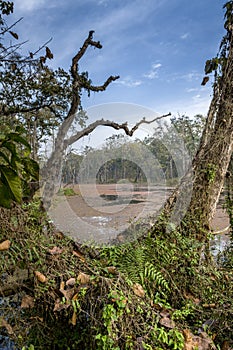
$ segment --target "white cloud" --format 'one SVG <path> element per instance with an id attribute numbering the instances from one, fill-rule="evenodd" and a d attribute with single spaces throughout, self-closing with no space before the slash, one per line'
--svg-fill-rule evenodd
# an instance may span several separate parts
<path id="1" fill-rule="evenodd" d="M 157 64 L 152 64 L 152 66 L 151 70 L 147 73 L 143 75 L 145 77 L 149 79 L 154 79 L 158 77 L 158 69 L 163 65 L 160 63 L 155 63 Z"/>
<path id="2" fill-rule="evenodd" d="M 196 80 L 200 80 L 202 77 L 204 75 L 196 72 L 191 72 L 180 76 L 180 78 L 185 80 L 189 82 L 192 81 Z"/>
<path id="3" fill-rule="evenodd" d="M 187 87 L 186 92 L 191 93 L 192 92 L 199 91 L 199 89 L 197 88 L 188 88 Z"/>
<path id="4" fill-rule="evenodd" d="M 43 6 L 47 3 L 46 0 L 15 0 L 14 3 L 15 9 L 21 11 L 27 12 L 36 10 Z"/>
<path id="5" fill-rule="evenodd" d="M 188 38 L 190 34 L 188 32 L 186 33 L 185 33 L 179 37 L 183 40 L 184 40 Z"/>
<path id="6" fill-rule="evenodd" d="M 98 5 L 107 6 L 109 1 L 107 0 L 99 0 L 98 3 Z"/>
<path id="7" fill-rule="evenodd" d="M 125 77 L 124 79 L 120 79 L 115 82 L 115 83 L 120 84 L 127 87 L 136 87 L 141 85 L 142 83 L 142 81 L 138 80 L 134 80 L 129 76 Z"/>

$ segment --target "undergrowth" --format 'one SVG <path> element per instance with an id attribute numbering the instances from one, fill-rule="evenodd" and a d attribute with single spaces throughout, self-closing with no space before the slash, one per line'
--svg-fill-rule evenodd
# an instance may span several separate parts
<path id="1" fill-rule="evenodd" d="M 187 341 L 187 331 L 197 336 L 205 331 L 218 347 L 225 342 L 232 346 L 233 325 L 231 320 L 232 316 L 233 277 L 232 269 L 225 265 L 218 266 L 214 260 L 204 259 L 203 247 L 201 243 L 176 231 L 166 234 L 158 229 L 133 242 L 119 245 L 98 247 L 81 246 L 55 229 L 40 210 L 39 202 L 33 202 L 22 207 L 16 207 L 10 210 L 1 209 L 1 241 L 10 240 L 11 244 L 9 249 L 1 252 L 0 271 L 4 271 L 0 280 L 0 291 L 2 295 L 19 293 L 19 300 L 25 300 L 25 296 L 31 297 L 32 302 L 22 308 L 19 303 L 13 312 L 8 306 L 1 316 L 12 329 L 11 336 L 20 349 L 95 349 L 99 350 L 170 349 L 183 349 Z M 20 280 L 15 274 L 15 270 L 27 271 L 27 277 Z M 46 278 L 41 280 L 35 272 L 39 273 Z"/>

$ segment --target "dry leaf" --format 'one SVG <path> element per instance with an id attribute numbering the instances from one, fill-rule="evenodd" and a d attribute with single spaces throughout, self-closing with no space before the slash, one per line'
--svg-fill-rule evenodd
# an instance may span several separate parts
<path id="1" fill-rule="evenodd" d="M 34 301 L 33 297 L 29 296 L 30 295 L 27 295 L 23 296 L 21 303 L 21 308 L 33 308 L 34 306 Z"/>
<path id="2" fill-rule="evenodd" d="M 70 307 L 70 304 L 66 304 L 62 303 L 60 299 L 56 299 L 53 311 L 55 312 L 59 312 Z"/>
<path id="3" fill-rule="evenodd" d="M 145 296 L 145 292 L 143 288 L 140 284 L 136 283 L 137 284 L 134 284 L 133 288 L 134 294 L 140 297 L 144 297 Z"/>
<path id="4" fill-rule="evenodd" d="M 10 335 L 14 334 L 13 330 L 11 326 L 4 318 L 0 317 L 0 328 L 3 327 L 5 327 L 9 335 Z"/>
<path id="5" fill-rule="evenodd" d="M 160 316 L 164 317 L 168 317 L 169 319 L 170 315 L 170 314 L 168 310 L 164 308 L 160 311 Z"/>
<path id="6" fill-rule="evenodd" d="M 206 75 L 203 79 L 201 84 L 202 86 L 207 85 L 205 84 L 209 81 L 209 77 L 207 76 Z"/>
<path id="7" fill-rule="evenodd" d="M 61 281 L 60 286 L 60 290 L 63 290 L 65 287 L 65 282 L 63 281 Z"/>
<path id="8" fill-rule="evenodd" d="M 107 271 L 112 274 L 116 274 L 117 273 L 116 268 L 115 266 L 109 266 L 108 268 L 107 266 Z"/>
<path id="9" fill-rule="evenodd" d="M 53 248 L 48 250 L 48 251 L 51 255 L 55 255 L 60 254 L 63 252 L 63 249 L 56 246 L 54 247 Z"/>
<path id="10" fill-rule="evenodd" d="M 12 31 L 9 31 L 9 32 L 14 38 L 18 40 L 19 36 L 18 38 L 18 34 Z"/>
<path id="11" fill-rule="evenodd" d="M 196 304 L 198 305 L 200 303 L 200 299 L 194 297 L 192 294 L 184 292 L 184 297 L 187 299 L 191 300 Z"/>
<path id="12" fill-rule="evenodd" d="M 63 280 L 60 284 L 60 288 L 59 290 L 63 295 L 66 299 L 67 300 L 71 300 L 75 292 L 74 288 L 65 289 L 65 283 Z M 69 281 L 68 279 L 67 283 Z"/>
<path id="13" fill-rule="evenodd" d="M 46 283 L 47 282 L 47 278 L 40 272 L 39 271 L 35 271 L 34 273 L 38 281 L 42 283 Z"/>
<path id="14" fill-rule="evenodd" d="M 222 345 L 221 350 L 229 350 L 230 348 L 229 341 L 225 340 Z"/>
<path id="15" fill-rule="evenodd" d="M 66 286 L 74 287 L 73 286 L 75 285 L 76 281 L 76 279 L 75 278 L 71 278 L 66 281 Z"/>
<path id="16" fill-rule="evenodd" d="M 73 255 L 77 256 L 82 262 L 85 262 L 85 258 L 82 253 L 78 252 L 80 251 L 75 251 L 74 249 L 73 254 Z"/>
<path id="17" fill-rule="evenodd" d="M 8 250 L 11 244 L 11 241 L 10 240 L 6 240 L 1 243 L 0 244 L 0 251 L 7 250 Z"/>
<path id="18" fill-rule="evenodd" d="M 58 231 L 53 234 L 57 237 L 55 238 L 62 239 L 64 238 L 64 234 L 62 232 Z"/>
<path id="19" fill-rule="evenodd" d="M 203 350 L 216 349 L 211 338 L 204 332 L 201 333 L 200 336 L 194 336 L 188 329 L 184 329 L 183 332 L 185 342 L 184 346 L 184 350 L 196 350 L 194 349 Z"/>
<path id="20" fill-rule="evenodd" d="M 73 312 L 72 318 L 71 318 L 70 322 L 74 327 L 76 325 L 77 321 L 77 316 L 76 312 Z"/>
<path id="21" fill-rule="evenodd" d="M 212 340 L 205 331 L 200 334 L 200 336 L 195 336 L 193 337 L 194 341 L 196 341 L 198 345 L 198 350 L 210 350 L 208 349 L 216 350 L 216 348 Z"/>
<path id="22" fill-rule="evenodd" d="M 183 332 L 185 342 L 184 345 L 184 350 L 195 350 L 195 348 L 198 348 L 198 343 L 193 341 L 193 336 L 189 329 L 184 329 Z"/>
<path id="23" fill-rule="evenodd" d="M 90 281 L 90 275 L 88 275 L 84 273 L 80 272 L 77 278 L 77 280 L 78 280 L 80 284 L 88 284 Z"/>
<path id="24" fill-rule="evenodd" d="M 168 317 L 164 317 L 160 319 L 159 323 L 163 326 L 167 328 L 171 328 L 171 329 L 175 328 L 175 322 L 169 318 Z"/>
<path id="25" fill-rule="evenodd" d="M 49 57 L 47 58 L 52 59 L 53 57 L 53 55 L 51 51 L 47 46 L 46 49 L 46 57 Z"/>
<path id="26" fill-rule="evenodd" d="M 73 299 L 74 301 L 78 299 L 78 297 L 79 293 L 77 293 L 72 297 L 72 301 Z"/>
<path id="27" fill-rule="evenodd" d="M 203 304 L 202 307 L 205 308 L 215 308 L 216 306 L 216 304 L 215 303 L 212 303 L 208 304 Z"/>

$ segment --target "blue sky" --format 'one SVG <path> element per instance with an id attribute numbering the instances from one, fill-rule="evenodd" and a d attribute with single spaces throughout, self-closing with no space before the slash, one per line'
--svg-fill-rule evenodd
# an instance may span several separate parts
<path id="1" fill-rule="evenodd" d="M 163 114 L 171 111 L 173 115 L 184 114 L 192 116 L 198 113 L 206 114 L 212 93 L 211 84 L 212 80 L 204 87 L 200 86 L 204 73 L 205 60 L 216 56 L 219 44 L 224 33 L 223 26 L 223 0 L 74 0 L 15 0 L 15 12 L 10 21 L 24 17 L 15 30 L 19 35 L 21 40 L 29 40 L 24 49 L 34 51 L 51 37 L 54 38 L 49 46 L 55 55 L 51 65 L 55 68 L 60 66 L 68 70 L 72 57 L 77 51 L 88 34 L 89 30 L 95 30 L 95 40 L 99 40 L 103 45 L 103 50 L 89 49 L 87 54 L 81 62 L 81 69 L 88 72 L 94 84 L 101 84 L 110 75 L 120 75 L 120 79 L 111 85 L 105 93 L 92 94 L 90 98 L 84 97 L 83 102 L 84 108 L 104 103 L 115 102 L 131 103 L 141 105 Z"/>

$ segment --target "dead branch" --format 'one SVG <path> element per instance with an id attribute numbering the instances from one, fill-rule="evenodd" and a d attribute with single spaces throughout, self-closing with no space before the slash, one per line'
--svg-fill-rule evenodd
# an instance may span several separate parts
<path id="1" fill-rule="evenodd" d="M 4 29 L 1 33 L 0 31 L 0 35 L 4 35 L 7 31 L 8 33 L 10 29 L 11 29 L 23 19 L 23 17 L 22 17 L 19 19 L 10 26 L 5 28 Z"/>
<path id="2" fill-rule="evenodd" d="M 82 87 L 86 88 L 91 91 L 96 92 L 102 91 L 106 90 L 106 89 L 110 83 L 120 78 L 120 76 L 110 76 L 105 82 L 103 85 L 99 86 L 95 86 L 91 85 L 84 86 Z"/>
<path id="3" fill-rule="evenodd" d="M 113 121 L 101 119 L 94 122 L 82 130 L 78 132 L 74 135 L 64 141 L 64 148 L 66 148 L 85 136 L 89 135 L 92 132 L 99 126 L 106 126 L 114 128 L 116 130 L 123 130 L 127 136 L 132 136 L 137 129 L 138 129 L 141 124 L 150 124 L 156 121 L 166 117 L 171 116 L 171 113 L 166 114 L 155 118 L 149 121 L 144 118 L 137 122 L 130 130 L 127 122 L 120 124 L 117 123 Z"/>

